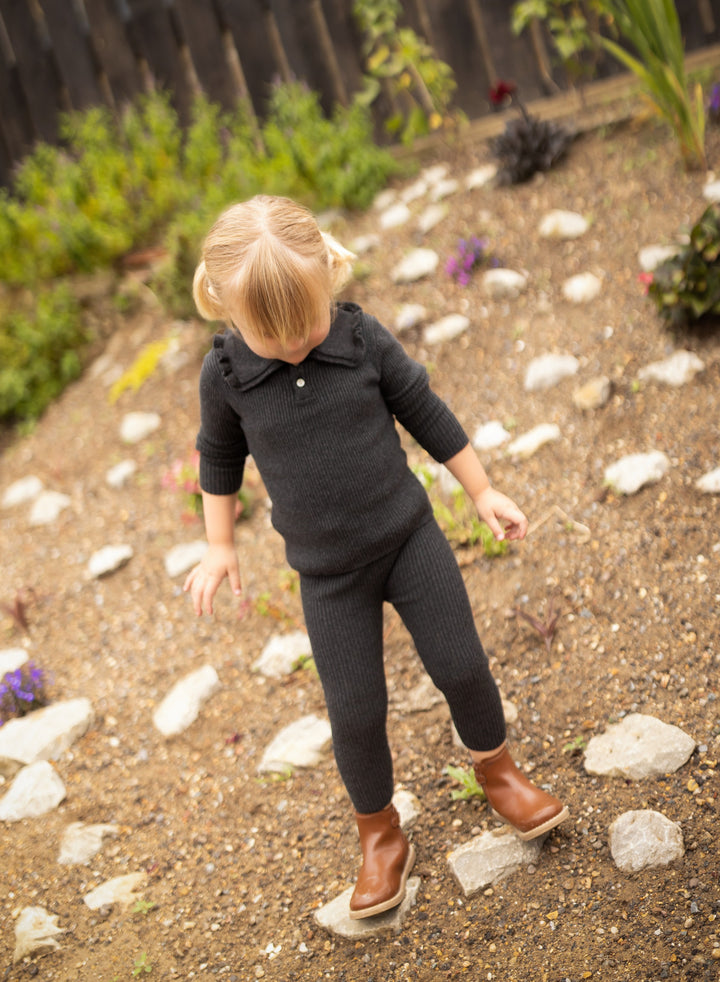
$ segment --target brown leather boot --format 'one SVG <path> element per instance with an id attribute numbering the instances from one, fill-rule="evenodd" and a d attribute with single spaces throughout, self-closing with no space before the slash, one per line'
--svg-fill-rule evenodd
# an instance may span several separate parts
<path id="1" fill-rule="evenodd" d="M 368 917 L 390 909 L 400 904 L 405 896 L 407 879 L 415 859 L 414 848 L 407 840 L 400 828 L 399 814 L 392 803 L 381 811 L 369 814 L 355 813 L 363 856 L 363 861 L 350 903 L 350 918 L 357 919 Z"/>
<path id="2" fill-rule="evenodd" d="M 568 809 L 556 798 L 533 785 L 515 765 L 505 743 L 492 757 L 474 763 L 474 769 L 477 780 L 483 789 L 495 815 L 512 826 L 521 839 L 528 840 L 535 838 L 549 831 L 568 817 Z"/>

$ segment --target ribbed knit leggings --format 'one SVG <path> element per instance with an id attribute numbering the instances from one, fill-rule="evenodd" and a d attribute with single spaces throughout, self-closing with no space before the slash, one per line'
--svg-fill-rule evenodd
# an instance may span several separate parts
<path id="1" fill-rule="evenodd" d="M 471 750 L 492 750 L 505 740 L 505 723 L 499 694 L 478 635 L 464 582 L 451 547 L 433 519 L 415 530 L 399 550 L 355 571 L 332 576 L 300 576 L 301 592 L 306 624 L 329 715 L 335 759 L 355 810 L 364 814 L 379 811 L 390 802 L 393 792 L 393 767 L 387 733 L 388 698 L 383 659 L 383 602 L 392 603 L 411 635 L 419 655 L 432 681 L 444 694 L 462 742 Z"/>

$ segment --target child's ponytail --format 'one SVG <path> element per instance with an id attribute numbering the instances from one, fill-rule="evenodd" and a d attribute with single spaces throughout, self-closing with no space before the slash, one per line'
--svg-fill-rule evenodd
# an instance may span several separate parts
<path id="1" fill-rule="evenodd" d="M 324 241 L 327 249 L 332 291 L 336 293 L 348 282 L 352 275 L 353 262 L 357 258 L 355 254 L 343 246 L 329 233 L 321 232 Z"/>
<path id="2" fill-rule="evenodd" d="M 205 261 L 203 259 L 196 268 L 193 281 L 193 296 L 197 309 L 203 318 L 210 321 L 221 320 L 225 318 L 225 311 L 208 277 Z"/>

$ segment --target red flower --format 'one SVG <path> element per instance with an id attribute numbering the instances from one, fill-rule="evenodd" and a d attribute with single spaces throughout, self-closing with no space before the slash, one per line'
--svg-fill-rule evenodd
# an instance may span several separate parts
<path id="1" fill-rule="evenodd" d="M 515 83 L 498 80 L 490 90 L 490 101 L 495 106 L 501 106 L 507 99 L 515 94 L 517 87 Z"/>
<path id="2" fill-rule="evenodd" d="M 643 284 L 644 288 L 644 294 L 647 295 L 648 293 L 650 284 L 652 284 L 654 278 L 652 272 L 643 272 L 638 275 L 638 280 Z"/>

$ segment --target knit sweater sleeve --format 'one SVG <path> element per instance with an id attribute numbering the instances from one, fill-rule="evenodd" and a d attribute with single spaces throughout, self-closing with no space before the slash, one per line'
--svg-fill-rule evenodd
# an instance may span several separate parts
<path id="1" fill-rule="evenodd" d="M 219 363 L 216 347 L 205 356 L 200 377 L 200 394 L 201 424 L 195 447 L 200 453 L 199 478 L 200 487 L 208 493 L 218 495 L 236 494 L 242 483 L 245 461 L 249 453 L 247 443 L 240 420 L 225 396 L 229 390 Z"/>
<path id="2" fill-rule="evenodd" d="M 375 343 L 375 353 L 378 360 L 381 374 L 380 386 L 386 404 L 395 417 L 410 434 L 436 461 L 443 463 L 462 450 L 469 441 L 464 429 L 447 405 L 430 387 L 428 376 L 424 366 L 412 359 L 393 335 L 374 318 L 368 316 L 367 321 Z"/>

